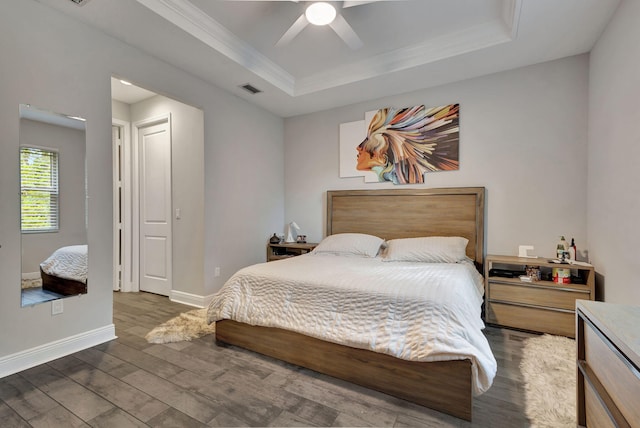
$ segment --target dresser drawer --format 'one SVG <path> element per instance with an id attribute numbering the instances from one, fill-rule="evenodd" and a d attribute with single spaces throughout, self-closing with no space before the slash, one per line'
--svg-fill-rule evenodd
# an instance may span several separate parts
<path id="1" fill-rule="evenodd" d="M 566 312 L 508 304 L 493 302 L 489 302 L 488 306 L 487 321 L 491 323 L 534 331 L 544 331 L 553 334 L 575 337 L 575 314 L 572 312 Z"/>
<path id="2" fill-rule="evenodd" d="M 556 290 L 548 288 L 540 288 L 524 285 L 516 285 L 503 283 L 489 282 L 489 299 L 492 301 L 498 300 L 504 302 L 510 302 L 564 309 L 573 310 L 577 299 L 589 299 L 589 293 L 584 293 L 577 291 Z"/>
<path id="3" fill-rule="evenodd" d="M 587 428 L 616 428 L 616 424 L 612 420 L 606 408 L 602 404 L 597 394 L 589 383 L 585 383 L 585 388 L 584 392 L 586 412 L 586 424 Z"/>
<path id="4" fill-rule="evenodd" d="M 632 364 L 609 347 L 609 342 L 601 338 L 591 326 L 585 326 L 584 339 L 585 362 L 605 389 L 620 412 L 627 421 L 640 421 L 640 407 L 637 402 L 640 396 L 640 380 L 639 373 L 632 368 Z"/>

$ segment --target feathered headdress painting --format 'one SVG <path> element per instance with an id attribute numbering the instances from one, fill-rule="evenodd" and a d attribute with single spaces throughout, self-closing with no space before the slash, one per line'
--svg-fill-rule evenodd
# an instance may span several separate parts
<path id="1" fill-rule="evenodd" d="M 395 184 L 405 184 L 424 183 L 424 174 L 428 172 L 455 170 L 459 168 L 458 156 L 459 152 L 459 103 L 427 109 L 424 105 L 405 108 L 386 108 L 374 112 L 366 130 L 366 134 L 357 145 L 353 144 L 353 140 L 363 122 L 353 122 L 341 125 L 341 177 L 350 176 L 365 175 L 365 181 L 389 181 Z M 342 156 L 350 156 L 357 172 L 345 165 L 349 161 Z M 351 156 L 347 153 L 347 146 L 351 146 Z M 353 159 L 354 147 L 357 158 Z M 378 179 L 373 179 L 372 172 Z"/>

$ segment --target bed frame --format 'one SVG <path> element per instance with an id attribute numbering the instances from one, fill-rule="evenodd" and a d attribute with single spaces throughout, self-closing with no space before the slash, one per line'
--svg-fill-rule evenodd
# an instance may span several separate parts
<path id="1" fill-rule="evenodd" d="M 66 296 L 85 294 L 87 293 L 87 284 L 82 282 L 69 279 L 66 279 L 45 273 L 41 268 L 40 270 L 43 290 L 54 292 Z"/>
<path id="2" fill-rule="evenodd" d="M 470 359 L 436 362 L 416 362 L 403 360 L 387 355 L 328 342 L 282 329 L 254 326 L 229 320 L 216 321 L 216 341 L 241 347 L 322 373 L 379 391 L 470 421 L 472 417 L 472 376 Z M 467 254 L 476 263 L 476 267 L 481 273 L 484 259 L 484 187 L 466 188 L 327 191 L 327 235 L 350 232 L 372 234 L 387 239 L 427 236 L 462 236 L 468 239 Z"/>

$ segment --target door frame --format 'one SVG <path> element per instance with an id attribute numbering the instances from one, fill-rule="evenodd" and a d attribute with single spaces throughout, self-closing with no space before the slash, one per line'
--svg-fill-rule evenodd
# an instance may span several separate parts
<path id="1" fill-rule="evenodd" d="M 167 121 L 170 131 L 172 126 L 170 112 L 138 121 L 133 123 L 113 118 L 111 126 L 120 128 L 122 164 L 118 166 L 117 144 L 113 141 L 113 267 L 113 289 L 125 292 L 140 292 L 140 240 L 139 236 L 140 228 L 139 187 L 140 183 L 139 172 L 139 129 Z M 120 208 L 122 212 L 122 264 L 118 266 L 119 251 L 118 232 L 118 216 Z M 122 175 L 122 199 L 119 199 L 117 189 L 118 169 L 119 167 Z M 119 269 L 121 274 L 121 280 L 118 284 L 118 273 Z"/>
<path id="2" fill-rule="evenodd" d="M 112 126 L 120 129 L 120 156 L 118 156 L 118 149 L 117 142 L 113 140 L 113 223 L 114 227 L 113 240 L 113 282 L 113 289 L 125 292 L 138 290 L 137 280 L 132 276 L 132 243 L 131 239 L 132 229 L 132 213 L 131 176 L 132 172 L 131 161 L 131 122 L 112 118 Z M 118 250 L 120 245 L 117 232 L 120 226 L 122 230 L 121 255 Z M 122 190 L 120 199 L 118 192 L 118 177 L 121 173 L 120 184 Z M 117 225 L 120 213 L 122 217 L 121 226 Z M 117 263 L 121 256 L 121 264 Z M 118 278 L 118 272 L 120 272 L 120 282 Z"/>

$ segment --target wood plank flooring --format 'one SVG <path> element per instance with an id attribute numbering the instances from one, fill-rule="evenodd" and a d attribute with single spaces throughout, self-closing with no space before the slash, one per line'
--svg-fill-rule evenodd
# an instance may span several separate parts
<path id="1" fill-rule="evenodd" d="M 469 427 L 526 427 L 531 424 L 524 415 L 524 388 L 519 366 L 523 340 L 531 334 L 488 327 L 485 332 L 498 362 L 498 374 L 491 389 L 474 401 L 473 423 L 469 423 L 408 402 L 233 347 L 218 347 L 210 335 L 196 341 L 162 345 L 148 344 L 143 337 L 150 329 L 176 315 L 193 308 L 170 302 L 167 298 L 147 293 L 114 293 L 114 320 L 118 339 L 16 374 L 0 379 L 0 426 L 5 427 L 118 427 L 294 426 Z"/>

